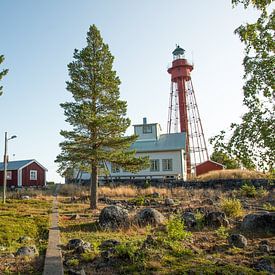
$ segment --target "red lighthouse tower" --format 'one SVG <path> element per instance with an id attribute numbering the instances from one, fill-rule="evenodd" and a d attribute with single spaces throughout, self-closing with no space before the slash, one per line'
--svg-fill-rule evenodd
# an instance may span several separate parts
<path id="1" fill-rule="evenodd" d="M 168 133 L 177 132 L 186 132 L 186 146 L 185 150 L 186 156 L 186 161 L 187 175 L 189 178 L 196 173 L 196 168 L 197 164 L 204 162 L 208 160 L 208 154 L 205 140 L 198 108 L 191 78 L 191 71 L 193 70 L 193 66 L 187 60 L 184 55 L 185 50 L 178 46 L 173 52 L 173 59 L 171 67 L 168 69 L 168 73 L 171 74 L 171 86 L 169 106 L 167 131 Z"/>

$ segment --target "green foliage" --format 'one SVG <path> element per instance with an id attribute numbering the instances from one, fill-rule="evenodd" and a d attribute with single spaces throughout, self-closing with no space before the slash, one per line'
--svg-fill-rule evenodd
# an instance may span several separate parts
<path id="1" fill-rule="evenodd" d="M 216 150 L 226 152 L 229 156 L 234 158 L 241 162 L 244 167 L 251 168 L 258 168 L 262 170 L 269 171 L 274 170 L 275 157 L 274 153 L 275 149 L 275 142 L 274 138 L 275 124 L 274 109 L 275 111 L 274 98 L 274 89 L 275 77 L 274 73 L 275 61 L 274 51 L 275 51 L 274 35 L 275 15 L 274 9 L 269 9 L 269 5 L 273 1 L 269 0 L 232 0 L 232 4 L 236 5 L 240 3 L 244 4 L 245 8 L 251 5 L 260 10 L 260 15 L 255 23 L 243 25 L 236 29 L 235 33 L 239 35 L 240 39 L 245 45 L 245 56 L 243 62 L 245 83 L 243 87 L 244 96 L 243 103 L 247 108 L 247 112 L 242 117 L 242 123 L 232 123 L 230 129 L 227 133 L 224 130 L 210 140 Z"/>
<path id="2" fill-rule="evenodd" d="M 194 254 L 192 250 L 188 248 L 185 247 L 182 243 L 183 242 L 177 241 L 172 241 L 174 242 L 170 242 L 169 245 L 171 250 L 171 254 L 176 257 L 188 256 L 192 256 Z"/>
<path id="3" fill-rule="evenodd" d="M 130 203 L 133 203 L 138 206 L 142 206 L 146 205 L 146 200 L 144 196 L 139 196 L 141 197 L 134 198 L 129 200 Z"/>
<path id="4" fill-rule="evenodd" d="M 194 215 L 195 215 L 196 223 L 196 227 L 199 231 L 200 230 L 204 227 L 204 216 L 200 211 L 196 211 Z"/>
<path id="5" fill-rule="evenodd" d="M 167 232 L 167 236 L 168 240 L 173 240 L 173 241 L 190 239 L 192 235 L 191 232 L 186 231 L 185 229 L 184 222 L 181 218 L 176 216 L 169 219 L 166 226 Z"/>
<path id="6" fill-rule="evenodd" d="M 223 240 L 227 239 L 229 235 L 228 230 L 226 227 L 222 226 L 221 227 L 216 230 L 215 229 L 215 234 L 216 234 L 218 238 Z"/>
<path id="7" fill-rule="evenodd" d="M 79 260 L 75 258 L 71 258 L 73 259 L 69 259 L 67 262 L 68 265 L 73 267 L 77 267 L 79 264 Z"/>
<path id="8" fill-rule="evenodd" d="M 8 69 L 3 69 L 5 70 L 0 70 L 0 82 L 2 78 L 8 73 Z M 0 55 L 0 66 L 2 64 L 4 60 L 4 56 L 2 55 Z M 2 94 L 3 87 L 1 86 L 0 86 L 0 97 Z"/>
<path id="9" fill-rule="evenodd" d="M 232 199 L 228 198 L 230 199 L 223 199 L 221 202 L 221 208 L 228 217 L 237 217 L 242 216 L 243 212 L 243 210 L 242 205 L 240 200 L 236 199 Z"/>
<path id="10" fill-rule="evenodd" d="M 93 200 L 90 205 L 96 209 L 97 197 L 97 176 L 98 170 L 105 161 L 110 162 L 131 172 L 135 172 L 148 166 L 149 162 L 147 157 L 135 157 L 135 150 L 129 150 L 129 146 L 136 140 L 137 136 L 124 136 L 125 131 L 130 125 L 130 120 L 126 117 L 127 107 L 126 101 L 119 100 L 120 94 L 119 89 L 120 81 L 113 68 L 114 57 L 110 53 L 108 45 L 104 43 L 99 31 L 95 25 L 91 25 L 87 34 L 87 46 L 81 50 L 74 50 L 74 61 L 68 65 L 69 75 L 71 80 L 67 82 L 67 90 L 72 94 L 74 101 L 62 103 L 61 106 L 64 110 L 66 120 L 72 127 L 71 131 L 62 130 L 60 134 L 66 139 L 60 143 L 61 153 L 57 156 L 56 160 L 59 164 L 59 172 L 62 174 L 66 173 L 75 167 L 86 172 L 92 172 L 92 185 L 91 192 Z"/>
<path id="11" fill-rule="evenodd" d="M 257 190 L 255 186 L 249 184 L 245 184 L 240 188 L 239 193 L 242 197 L 243 196 L 251 198 L 255 198 L 257 197 L 259 198 L 264 197 L 268 195 L 268 191 L 261 187 L 258 189 Z"/>
<path id="12" fill-rule="evenodd" d="M 268 211 L 275 211 L 275 206 L 270 204 L 271 203 L 265 203 L 264 205 L 263 203 L 263 208 Z"/>
<path id="13" fill-rule="evenodd" d="M 128 243 L 123 243 L 115 247 L 115 255 L 120 258 L 125 260 L 129 260 L 132 263 L 137 263 L 139 264 L 143 262 L 145 258 L 145 255 L 141 249 L 139 243 L 135 242 L 126 242 Z"/>
<path id="14" fill-rule="evenodd" d="M 234 159 L 229 157 L 225 152 L 215 150 L 212 154 L 210 158 L 212 160 L 218 163 L 223 164 L 226 168 L 227 169 L 235 169 L 240 168 L 240 166 L 237 160 Z"/>

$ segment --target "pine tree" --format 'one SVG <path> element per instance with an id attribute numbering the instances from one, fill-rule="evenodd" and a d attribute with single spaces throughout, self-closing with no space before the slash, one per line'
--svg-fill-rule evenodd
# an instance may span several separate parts
<path id="1" fill-rule="evenodd" d="M 136 135 L 124 136 L 125 131 L 130 125 L 130 120 L 126 117 L 127 105 L 126 101 L 119 100 L 120 94 L 119 89 L 120 81 L 113 68 L 114 57 L 110 53 L 108 45 L 104 43 L 99 31 L 95 25 L 91 25 L 87 34 L 87 46 L 80 51 L 75 49 L 74 54 L 74 61 L 68 64 L 69 75 L 71 80 L 67 82 L 67 90 L 72 93 L 74 101 L 61 104 L 67 121 L 73 128 L 71 131 L 61 131 L 61 135 L 65 138 L 64 142 L 60 143 L 61 151 L 56 160 L 59 164 L 59 172 L 65 173 L 73 167 L 77 167 L 84 171 L 91 173 L 91 184 L 90 189 L 91 193 L 90 202 L 90 207 L 93 209 L 97 208 L 98 171 L 104 161 L 108 161 L 132 172 L 135 172 L 148 166 L 148 158 L 135 157 L 135 151 L 129 150 L 129 146 L 137 139 Z"/>
<path id="2" fill-rule="evenodd" d="M 0 71 L 0 82 L 2 78 L 8 73 L 8 69 L 3 69 L 5 70 Z M 4 56 L 2 55 L 0 55 L 0 66 L 4 60 Z M 0 97 L 2 94 L 3 87 L 1 86 L 0 86 Z"/>

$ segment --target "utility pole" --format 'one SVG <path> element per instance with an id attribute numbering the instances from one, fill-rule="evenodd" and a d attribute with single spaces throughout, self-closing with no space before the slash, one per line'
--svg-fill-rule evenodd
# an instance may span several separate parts
<path id="1" fill-rule="evenodd" d="M 6 197 L 7 181 L 7 173 L 8 159 L 7 150 L 8 150 L 7 146 L 8 148 L 8 140 L 10 140 L 15 138 L 18 136 L 13 135 L 12 137 L 8 139 L 7 134 L 7 132 L 5 132 L 5 136 L 4 159 L 4 171 L 3 188 L 3 201 L 4 205 L 6 201 Z"/>
<path id="2" fill-rule="evenodd" d="M 4 205 L 6 201 L 6 193 L 7 177 L 7 162 L 8 164 L 7 155 L 7 145 L 8 141 L 7 136 L 7 132 L 5 132 L 5 141 L 4 145 L 5 143 L 4 152 L 4 172 L 3 189 L 3 201 Z"/>

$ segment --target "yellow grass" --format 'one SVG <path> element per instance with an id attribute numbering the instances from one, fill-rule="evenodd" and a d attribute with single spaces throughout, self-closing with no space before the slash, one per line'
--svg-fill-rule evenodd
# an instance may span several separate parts
<path id="1" fill-rule="evenodd" d="M 208 181 L 206 180 L 225 179 L 256 179 L 267 178 L 268 176 L 269 175 L 256 171 L 249 170 L 235 169 L 228 169 L 224 170 L 212 171 L 197 177 L 196 179 L 199 180 Z"/>

